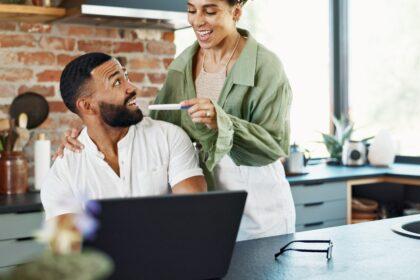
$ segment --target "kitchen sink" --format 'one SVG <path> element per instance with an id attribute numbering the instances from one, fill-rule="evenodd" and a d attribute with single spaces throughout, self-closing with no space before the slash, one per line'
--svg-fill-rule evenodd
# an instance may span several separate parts
<path id="1" fill-rule="evenodd" d="M 410 237 L 420 239 L 420 221 L 415 221 L 413 222 L 409 222 L 397 225 L 392 228 L 393 231 L 399 234 Z"/>

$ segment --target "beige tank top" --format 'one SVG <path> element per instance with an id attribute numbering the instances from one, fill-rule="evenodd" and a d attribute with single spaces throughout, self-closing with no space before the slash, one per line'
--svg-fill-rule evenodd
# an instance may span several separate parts
<path id="1" fill-rule="evenodd" d="M 227 67 L 237 49 L 241 36 L 239 36 L 234 48 L 227 62 L 228 63 L 223 64 L 224 68 L 222 71 L 213 73 L 207 72 L 204 67 L 205 59 L 205 52 L 204 54 L 202 66 L 201 70 L 195 81 L 195 85 L 197 97 L 202 98 L 208 98 L 214 102 L 217 103 L 225 82 L 227 74 Z"/>

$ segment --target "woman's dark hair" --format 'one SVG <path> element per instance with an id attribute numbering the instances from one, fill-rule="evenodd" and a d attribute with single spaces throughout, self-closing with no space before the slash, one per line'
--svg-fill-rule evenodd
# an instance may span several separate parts
<path id="1" fill-rule="evenodd" d="M 240 4 L 241 6 L 245 5 L 245 3 L 249 0 L 228 0 L 226 1 L 230 4 L 229 5 L 233 6 L 237 4 Z"/>

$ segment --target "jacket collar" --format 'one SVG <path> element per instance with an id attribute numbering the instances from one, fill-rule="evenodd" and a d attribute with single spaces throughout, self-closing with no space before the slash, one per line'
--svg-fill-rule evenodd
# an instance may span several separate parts
<path id="1" fill-rule="evenodd" d="M 231 75 L 233 83 L 236 84 L 248 86 L 254 86 L 254 82 L 256 70 L 256 64 L 258 45 L 257 41 L 250 35 L 248 31 L 242 29 L 238 29 L 238 31 L 242 36 L 247 37 L 247 41 L 238 59 L 233 67 L 232 67 L 230 75 Z M 184 73 L 188 73 L 187 69 L 190 65 L 191 68 L 193 59 L 199 48 L 199 44 L 196 40 L 193 45 L 192 45 L 181 53 L 173 62 L 170 66 L 168 70 L 173 70 Z"/>

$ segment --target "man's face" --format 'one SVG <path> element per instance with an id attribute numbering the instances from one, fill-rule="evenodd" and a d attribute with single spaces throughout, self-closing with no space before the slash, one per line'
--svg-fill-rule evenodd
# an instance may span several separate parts
<path id="1" fill-rule="evenodd" d="M 142 120 L 143 114 L 136 104 L 136 87 L 130 82 L 126 71 L 116 59 L 112 59 L 95 68 L 91 73 L 93 80 L 93 98 L 99 109 L 100 115 L 103 121 L 108 125 L 112 127 L 127 127 L 131 125 L 136 124 Z"/>

